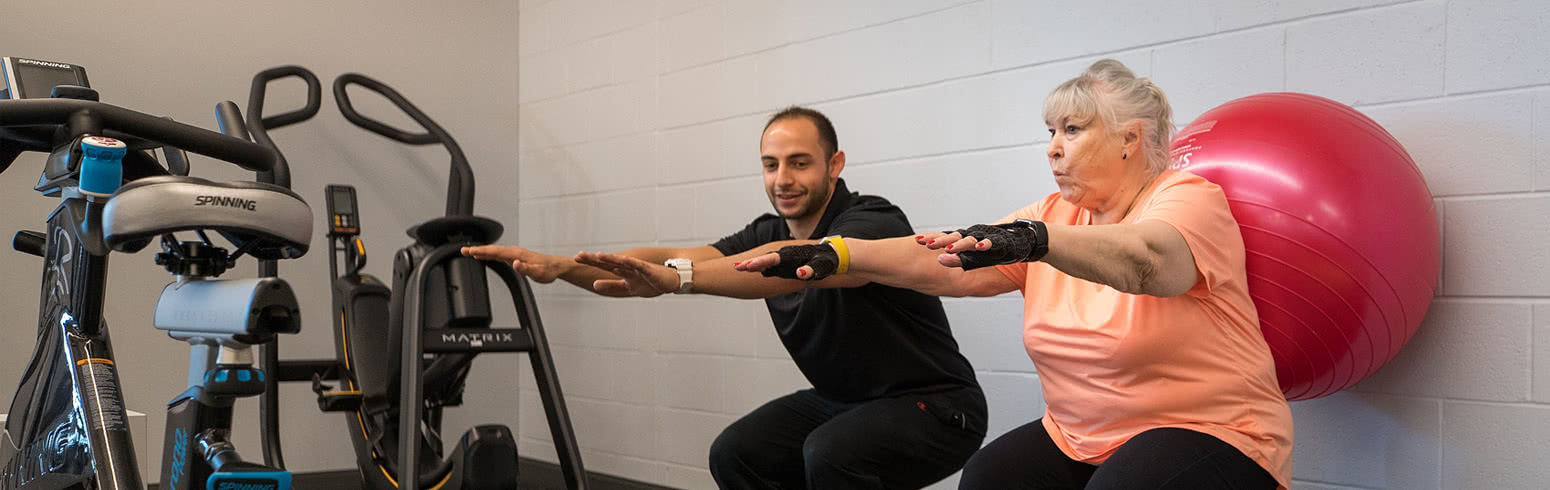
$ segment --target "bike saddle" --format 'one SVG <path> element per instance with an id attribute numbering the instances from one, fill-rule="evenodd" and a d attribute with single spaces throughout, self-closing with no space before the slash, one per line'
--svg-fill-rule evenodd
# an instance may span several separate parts
<path id="1" fill-rule="evenodd" d="M 276 185 L 254 182 L 218 182 L 187 176 L 159 176 L 139 179 L 118 188 L 103 209 L 103 230 L 106 243 L 116 251 L 132 253 L 141 249 L 157 236 L 178 231 L 211 230 L 218 232 L 238 248 L 259 259 L 277 260 L 300 257 L 308 250 L 312 229 L 312 215 L 309 207 L 301 197 L 288 189 Z"/>

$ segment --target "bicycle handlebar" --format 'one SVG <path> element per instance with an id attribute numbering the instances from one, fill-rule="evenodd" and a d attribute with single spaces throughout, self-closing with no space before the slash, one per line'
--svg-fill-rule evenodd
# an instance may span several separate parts
<path id="1" fill-rule="evenodd" d="M 271 171 L 278 158 L 276 152 L 264 146 L 197 127 L 101 102 L 71 99 L 24 99 L 20 100 L 0 100 L 0 127 L 54 125 L 66 125 L 77 136 L 110 130 L 154 141 L 227 162 L 248 170 L 258 172 Z"/>
<path id="2" fill-rule="evenodd" d="M 248 141 L 253 140 L 241 113 L 236 104 L 230 101 L 223 101 L 216 105 L 217 122 L 220 133 L 224 135 Z"/>

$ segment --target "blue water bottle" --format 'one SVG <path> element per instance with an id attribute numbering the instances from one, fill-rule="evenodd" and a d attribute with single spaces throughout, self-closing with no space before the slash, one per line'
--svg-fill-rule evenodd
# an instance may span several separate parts
<path id="1" fill-rule="evenodd" d="M 123 175 L 122 160 L 127 152 L 127 145 L 116 139 L 99 136 L 88 136 L 82 139 L 80 146 L 83 155 L 80 169 L 80 191 L 89 196 L 105 197 L 114 193 L 121 184 Z"/>

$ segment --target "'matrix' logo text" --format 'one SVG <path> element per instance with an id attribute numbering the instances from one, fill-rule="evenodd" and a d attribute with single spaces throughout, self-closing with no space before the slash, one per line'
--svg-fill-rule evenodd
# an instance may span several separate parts
<path id="1" fill-rule="evenodd" d="M 239 208 L 251 211 L 256 211 L 256 202 L 252 200 L 231 197 L 210 195 L 201 195 L 196 197 L 195 206 L 217 206 Z"/>
<path id="2" fill-rule="evenodd" d="M 509 333 L 444 333 L 440 336 L 443 342 L 454 343 L 465 343 L 475 347 L 481 347 L 486 343 L 511 343 L 515 341 L 513 335 Z"/>

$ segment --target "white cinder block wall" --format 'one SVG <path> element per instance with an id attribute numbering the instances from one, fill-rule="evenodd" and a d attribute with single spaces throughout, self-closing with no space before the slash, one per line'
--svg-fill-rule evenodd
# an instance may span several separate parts
<path id="1" fill-rule="evenodd" d="M 1296 488 L 1543 488 L 1550 474 L 1542 459 L 1550 430 L 1550 156 L 1550 1 L 1296 1 L 1252 0 L 1049 2 L 1010 0 L 532 0 L 520 4 L 520 243 L 551 253 L 707 244 L 768 210 L 757 166 L 757 140 L 764 117 L 787 104 L 812 105 L 835 119 L 852 189 L 889 196 L 922 231 L 993 219 L 1053 191 L 1043 154 L 1046 137 L 1039 112 L 1044 93 L 1099 57 L 1115 57 L 1168 90 L 1181 126 L 1215 105 L 1250 93 L 1286 90 L 1314 93 L 1353 105 L 1385 126 L 1411 151 L 1435 194 L 1445 245 L 1440 295 L 1412 343 L 1376 377 L 1343 394 L 1292 404 L 1297 423 Z M 777 341 L 761 302 L 708 298 L 607 300 L 553 284 L 538 290 L 589 469 L 677 487 L 712 487 L 705 465 L 708 444 L 724 425 L 769 398 L 806 385 Z M 947 301 L 956 334 L 991 399 L 992 436 L 1035 417 L 1043 410 L 1037 376 L 1021 348 L 1019 297 Z M 553 458 L 535 393 L 521 394 L 521 436 L 525 454 Z M 477 386 L 501 381 L 487 369 Z"/>

